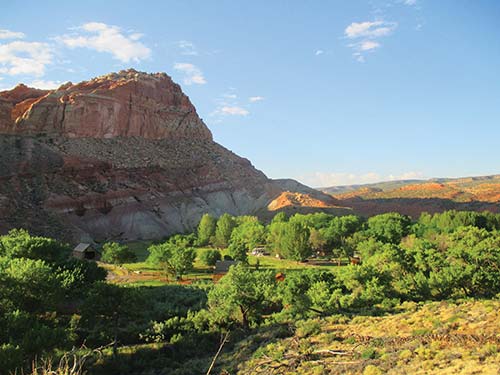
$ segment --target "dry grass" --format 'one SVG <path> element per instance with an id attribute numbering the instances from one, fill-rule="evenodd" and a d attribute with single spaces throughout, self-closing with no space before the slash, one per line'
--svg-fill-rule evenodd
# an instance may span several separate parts
<path id="1" fill-rule="evenodd" d="M 321 333 L 305 336 L 298 332 L 293 337 L 275 342 L 259 350 L 252 359 L 240 365 L 238 374 L 365 374 L 451 374 L 500 374 L 500 301 L 475 301 L 456 304 L 445 302 L 430 303 L 423 306 L 410 303 L 403 306 L 403 311 L 397 314 L 381 317 L 358 316 L 346 322 L 344 317 L 333 317 L 321 320 Z"/>

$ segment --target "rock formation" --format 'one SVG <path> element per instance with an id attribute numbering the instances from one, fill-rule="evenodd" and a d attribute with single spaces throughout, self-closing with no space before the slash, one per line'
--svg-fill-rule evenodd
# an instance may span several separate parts
<path id="1" fill-rule="evenodd" d="M 0 132 L 4 133 L 28 135 L 32 134 L 59 135 L 71 138 L 89 137 L 94 138 L 130 137 L 135 136 L 150 139 L 172 139 L 211 140 L 211 133 L 198 116 L 188 97 L 182 93 L 181 88 L 164 73 L 150 74 L 138 73 L 134 69 L 107 75 L 74 85 L 68 83 L 53 91 L 33 90 L 21 84 L 9 92 L 3 92 L 0 97 L 4 99 L 3 112 L 7 111 L 5 103 L 10 103 L 11 116 L 0 123 Z"/>
<path id="2" fill-rule="evenodd" d="M 69 82 L 52 91 L 37 90 L 20 85 L 10 91 L 0 92 L 0 233 L 12 228 L 24 227 L 38 233 L 66 239 L 70 241 L 119 239 L 126 240 L 160 238 L 173 233 L 192 229 L 205 211 L 217 215 L 227 212 L 235 215 L 250 214 L 265 215 L 282 205 L 299 210 L 310 204 L 335 209 L 335 199 L 292 181 L 272 181 L 249 162 L 214 142 L 210 131 L 199 117 L 189 99 L 165 73 L 149 74 L 129 70 L 107 75 L 74 85 Z M 287 198 L 272 202 L 286 191 Z M 294 194 L 300 194 L 300 199 L 289 199 Z M 315 199 L 307 199 L 308 193 Z"/>

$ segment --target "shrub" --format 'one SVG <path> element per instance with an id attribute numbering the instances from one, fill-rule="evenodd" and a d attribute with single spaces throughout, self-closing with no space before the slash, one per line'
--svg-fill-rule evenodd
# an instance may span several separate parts
<path id="1" fill-rule="evenodd" d="M 321 332 L 321 326 L 318 320 L 309 320 L 307 321 L 298 321 L 296 324 L 296 336 L 302 338 L 313 335 L 318 334 Z"/>

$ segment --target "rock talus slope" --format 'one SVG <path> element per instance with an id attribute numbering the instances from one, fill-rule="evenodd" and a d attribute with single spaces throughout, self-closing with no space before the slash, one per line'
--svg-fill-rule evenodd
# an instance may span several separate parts
<path id="1" fill-rule="evenodd" d="M 320 208 L 335 208 L 335 199 L 294 182 L 270 180 L 249 162 L 214 142 L 210 131 L 197 114 L 195 108 L 179 86 L 163 73 L 149 74 L 128 70 L 99 77 L 73 85 L 68 83 L 53 91 L 37 90 L 21 85 L 9 91 L 0 92 L 0 232 L 13 228 L 23 227 L 39 233 L 73 241 L 118 239 L 127 240 L 160 238 L 169 234 L 192 229 L 205 211 L 217 215 L 227 212 L 235 215 L 250 214 L 265 214 L 284 206 L 299 210 L 312 202 L 321 201 Z M 283 193 L 300 195 L 300 199 L 278 199 Z M 305 198 L 309 193 L 314 199 Z"/>

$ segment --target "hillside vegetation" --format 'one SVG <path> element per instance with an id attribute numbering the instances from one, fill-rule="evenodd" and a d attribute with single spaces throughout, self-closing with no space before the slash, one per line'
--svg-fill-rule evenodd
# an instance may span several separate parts
<path id="1" fill-rule="evenodd" d="M 405 303 L 400 306 L 401 311 L 390 315 L 375 317 L 362 315 L 351 318 L 339 315 L 326 318 L 295 322 L 294 334 L 287 338 L 271 340 L 263 345 L 241 364 L 237 366 L 239 374 L 395 374 L 498 374 L 500 370 L 500 334 L 498 324 L 500 320 L 500 301 L 467 301 L 458 303 L 448 302 L 434 302 L 425 304 Z M 258 334 L 246 340 L 247 345 L 258 338 Z"/>
<path id="2" fill-rule="evenodd" d="M 448 211 L 441 214 L 424 214 L 416 221 L 397 213 L 379 215 L 366 219 L 351 215 L 339 217 L 325 214 L 294 215 L 289 217 L 279 212 L 268 225 L 251 216 L 235 217 L 225 214 L 218 218 L 204 214 L 195 233 L 172 236 L 160 242 L 132 245 L 107 242 L 102 248 L 103 264 L 71 258 L 69 246 L 52 239 L 34 236 L 23 230 L 14 230 L 0 238 L 0 367 L 7 373 L 29 371 L 34 359 L 39 359 L 33 374 L 48 374 L 61 363 L 59 375 L 160 374 L 312 374 L 447 373 L 473 373 L 472 368 L 488 373 L 497 371 L 499 340 L 498 319 L 500 288 L 500 214 Z M 224 275 L 210 275 L 218 259 L 237 260 Z M 121 269 L 141 274 L 147 269 L 150 273 L 148 281 L 120 278 Z M 77 372 L 68 372 L 73 361 L 83 365 Z M 270 255 L 251 255 L 256 247 Z"/>

